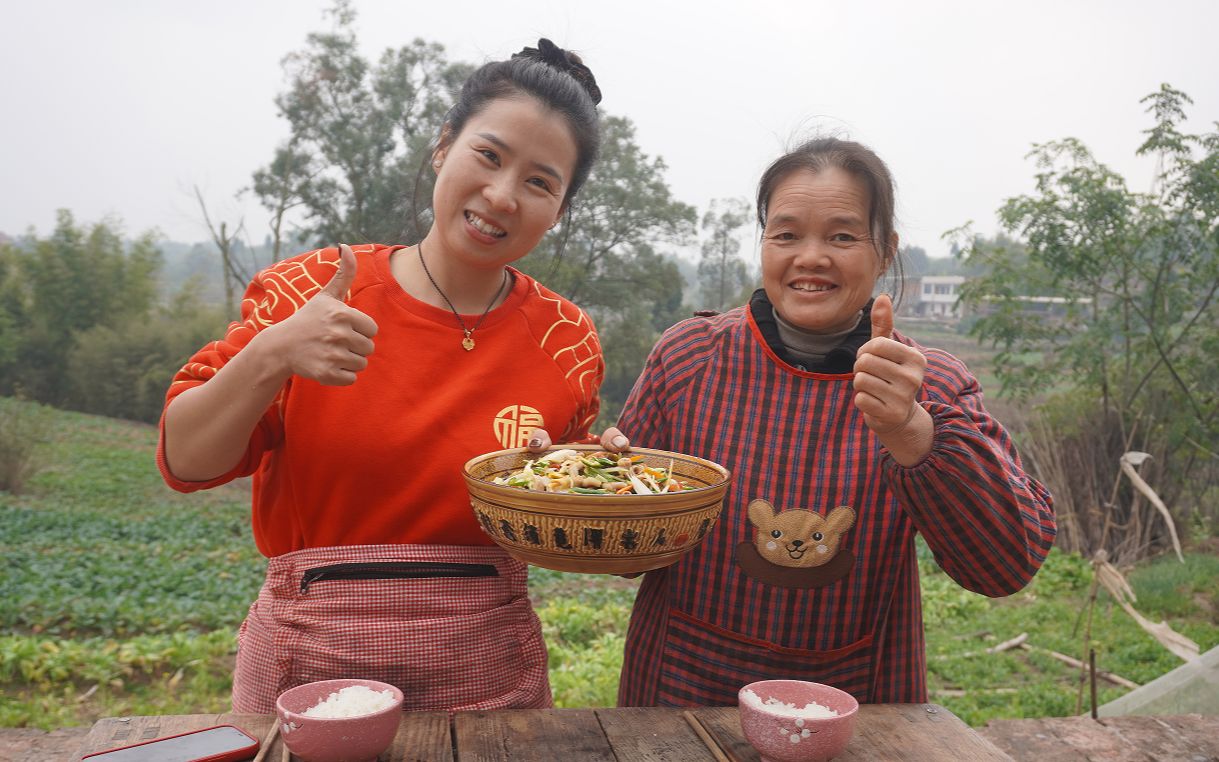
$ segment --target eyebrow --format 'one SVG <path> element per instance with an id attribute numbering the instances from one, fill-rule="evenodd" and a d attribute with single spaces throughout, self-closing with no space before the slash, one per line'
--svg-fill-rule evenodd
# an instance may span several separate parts
<path id="1" fill-rule="evenodd" d="M 844 214 L 831 216 L 828 220 L 829 225 L 864 225 L 867 223 L 863 219 L 855 215 L 849 215 Z M 788 224 L 800 221 L 800 217 L 796 215 L 787 213 L 775 216 L 768 219 L 768 224 Z"/>
<path id="2" fill-rule="evenodd" d="M 535 161 L 531 163 L 541 171 L 551 176 L 561 184 L 564 182 L 562 175 L 556 169 L 549 165 Z M 510 146 L 497 136 L 491 133 L 477 133 L 478 136 L 490 142 L 494 145 L 505 151 L 511 151 Z"/>

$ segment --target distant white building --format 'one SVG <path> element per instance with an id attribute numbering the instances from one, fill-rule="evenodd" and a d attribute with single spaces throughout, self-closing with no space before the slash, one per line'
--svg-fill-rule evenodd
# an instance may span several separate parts
<path id="1" fill-rule="evenodd" d="M 951 320 L 961 319 L 962 315 L 959 300 L 960 289 L 966 280 L 964 276 L 954 275 L 942 275 L 940 276 L 925 276 L 907 279 L 903 285 L 903 291 L 900 309 L 903 315 Z"/>

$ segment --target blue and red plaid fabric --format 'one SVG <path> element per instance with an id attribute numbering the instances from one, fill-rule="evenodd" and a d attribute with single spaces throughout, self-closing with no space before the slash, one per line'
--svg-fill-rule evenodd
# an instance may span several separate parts
<path id="1" fill-rule="evenodd" d="M 941 567 L 965 588 L 990 596 L 1010 595 L 1028 583 L 1049 552 L 1056 529 L 1050 494 L 1024 471 L 1007 433 L 984 409 L 979 384 L 960 361 L 943 351 L 922 348 L 929 361 L 920 402 L 934 417 L 935 441 L 931 454 L 920 464 L 904 469 L 887 455 L 852 404 L 852 374 L 804 372 L 784 362 L 766 342 L 750 309 L 742 307 L 718 316 L 684 321 L 670 329 L 655 347 L 618 423 L 634 444 L 694 454 L 723 464 L 734 474 L 721 518 L 703 544 L 672 566 L 646 575 L 637 597 L 629 629 L 618 703 L 623 706 L 736 704 L 738 688 L 760 678 L 800 678 L 837 685 L 864 702 L 925 702 L 927 671 L 914 533 L 922 533 Z M 851 506 L 857 517 L 840 544 L 855 560 L 849 574 L 830 585 L 806 589 L 771 585 L 741 571 L 738 546 L 756 539 L 746 508 L 755 499 L 765 499 L 779 511 L 806 510 L 824 516 L 837 506 Z M 911 339 L 895 334 L 894 339 L 918 347 Z"/>

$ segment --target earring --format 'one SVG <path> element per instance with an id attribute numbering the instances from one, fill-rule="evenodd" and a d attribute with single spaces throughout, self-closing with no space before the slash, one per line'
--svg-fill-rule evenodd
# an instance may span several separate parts
<path id="1" fill-rule="evenodd" d="M 434 160 L 436 161 L 433 161 L 433 166 L 438 169 L 442 166 L 442 161 L 438 160 Z"/>

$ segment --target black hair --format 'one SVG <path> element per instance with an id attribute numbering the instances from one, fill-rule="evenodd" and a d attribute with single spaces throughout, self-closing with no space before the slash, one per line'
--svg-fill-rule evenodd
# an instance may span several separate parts
<path id="1" fill-rule="evenodd" d="M 568 204 L 587 178 L 599 153 L 601 141 L 600 122 L 596 107 L 602 97 L 592 73 L 576 53 L 561 49 L 548 39 L 541 38 L 537 48 L 527 47 L 507 60 L 490 62 L 480 67 L 465 81 L 457 98 L 446 117 L 443 130 L 436 147 L 441 148 L 459 134 L 469 119 L 477 114 L 494 100 L 524 94 L 534 97 L 548 108 L 560 113 L 566 118 L 577 147 L 577 161 L 563 201 Z"/>
<path id="2" fill-rule="evenodd" d="M 757 219 L 761 229 L 765 230 L 769 201 L 778 184 L 794 171 L 807 170 L 815 173 L 833 167 L 844 170 L 864 183 L 869 192 L 869 231 L 876 254 L 886 266 L 893 265 L 899 293 L 904 268 L 895 243 L 895 197 L 894 182 L 887 166 L 871 149 L 857 142 L 830 137 L 810 139 L 775 160 L 764 172 L 759 182 L 757 197 Z"/>

